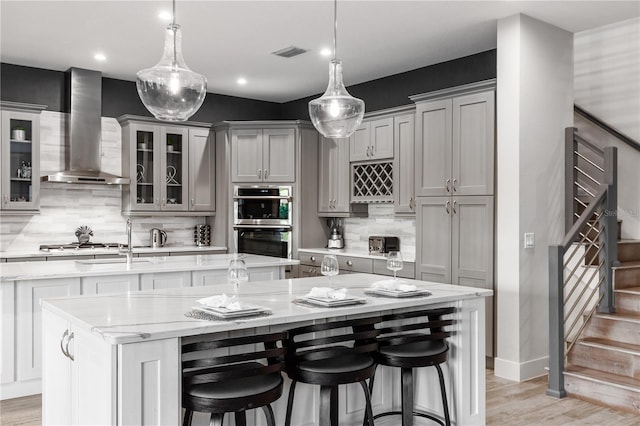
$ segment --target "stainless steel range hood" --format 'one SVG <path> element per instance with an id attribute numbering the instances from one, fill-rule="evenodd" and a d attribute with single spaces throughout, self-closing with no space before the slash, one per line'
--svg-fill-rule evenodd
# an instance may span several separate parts
<path id="1" fill-rule="evenodd" d="M 42 177 L 42 181 L 69 183 L 102 184 L 130 184 L 130 179 L 102 172 L 100 168 L 101 162 L 101 110 L 102 76 L 101 72 L 75 68 L 70 68 L 68 77 L 67 90 L 70 116 L 67 127 L 67 132 L 69 139 L 68 166 L 66 170 Z"/>

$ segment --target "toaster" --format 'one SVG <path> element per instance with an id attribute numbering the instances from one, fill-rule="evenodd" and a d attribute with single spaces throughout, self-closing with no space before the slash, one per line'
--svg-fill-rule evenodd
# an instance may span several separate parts
<path id="1" fill-rule="evenodd" d="M 391 251 L 400 251 L 399 237 L 381 236 L 370 236 L 369 239 L 369 254 L 380 255 L 388 253 Z"/>

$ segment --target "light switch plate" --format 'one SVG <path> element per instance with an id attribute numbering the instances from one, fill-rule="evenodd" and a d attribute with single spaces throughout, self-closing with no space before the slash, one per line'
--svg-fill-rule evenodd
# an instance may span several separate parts
<path id="1" fill-rule="evenodd" d="M 524 233 L 524 248 L 534 248 L 535 246 L 535 234 L 533 233 Z"/>

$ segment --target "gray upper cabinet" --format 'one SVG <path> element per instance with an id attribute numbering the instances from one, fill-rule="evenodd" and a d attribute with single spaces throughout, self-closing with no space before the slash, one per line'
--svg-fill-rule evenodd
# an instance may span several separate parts
<path id="1" fill-rule="evenodd" d="M 165 124 L 146 117 L 123 116 L 118 119 L 122 127 L 122 175 L 131 178 L 131 184 L 123 188 L 123 210 L 130 214 L 162 211 L 185 214 L 192 212 L 213 212 L 215 208 L 215 174 L 213 141 L 209 137 L 209 123 L 186 123 L 180 126 Z"/>
<path id="2" fill-rule="evenodd" d="M 415 113 L 394 116 L 394 148 L 393 181 L 394 209 L 396 214 L 415 214 L 415 161 L 414 157 L 415 151 L 414 145 Z"/>
<path id="3" fill-rule="evenodd" d="M 374 120 L 364 121 L 361 125 L 350 138 L 350 148 L 349 157 L 351 162 L 360 161 L 390 159 L 394 157 L 394 122 L 393 117 L 387 117 Z"/>
<path id="4" fill-rule="evenodd" d="M 350 178 L 349 173 L 349 140 L 345 138 L 343 139 L 330 139 L 321 137 L 319 147 L 319 183 L 318 192 L 319 196 L 318 205 L 318 212 L 320 216 L 348 216 L 350 212 L 349 185 Z"/>
<path id="5" fill-rule="evenodd" d="M 0 166 L 1 185 L 0 190 L 2 201 L 0 209 L 6 212 L 31 214 L 39 212 L 40 194 L 40 114 L 46 106 L 6 102 L 1 102 L 1 123 Z"/>
<path id="6" fill-rule="evenodd" d="M 196 211 L 215 211 L 215 150 L 214 143 L 211 137 L 209 129 L 190 129 L 189 134 L 189 147 L 188 151 L 189 165 L 189 210 Z"/>
<path id="7" fill-rule="evenodd" d="M 492 195 L 494 191 L 495 110 L 494 90 L 487 90 L 481 92 L 416 103 L 416 150 L 415 154 L 416 186 L 416 196 L 468 195 Z"/>
<path id="8" fill-rule="evenodd" d="M 295 182 L 295 130 L 292 128 L 252 129 L 231 129 L 231 176 L 233 182 Z"/>

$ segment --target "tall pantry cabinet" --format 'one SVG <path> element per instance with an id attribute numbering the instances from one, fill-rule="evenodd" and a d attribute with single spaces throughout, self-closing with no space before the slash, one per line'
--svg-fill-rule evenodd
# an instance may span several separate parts
<path id="1" fill-rule="evenodd" d="M 490 289 L 494 287 L 494 169 L 495 143 L 495 79 L 412 97 L 416 105 L 416 118 L 415 175 L 417 243 L 416 250 L 416 279 Z M 493 357 L 493 298 L 487 298 L 487 356 Z"/>

